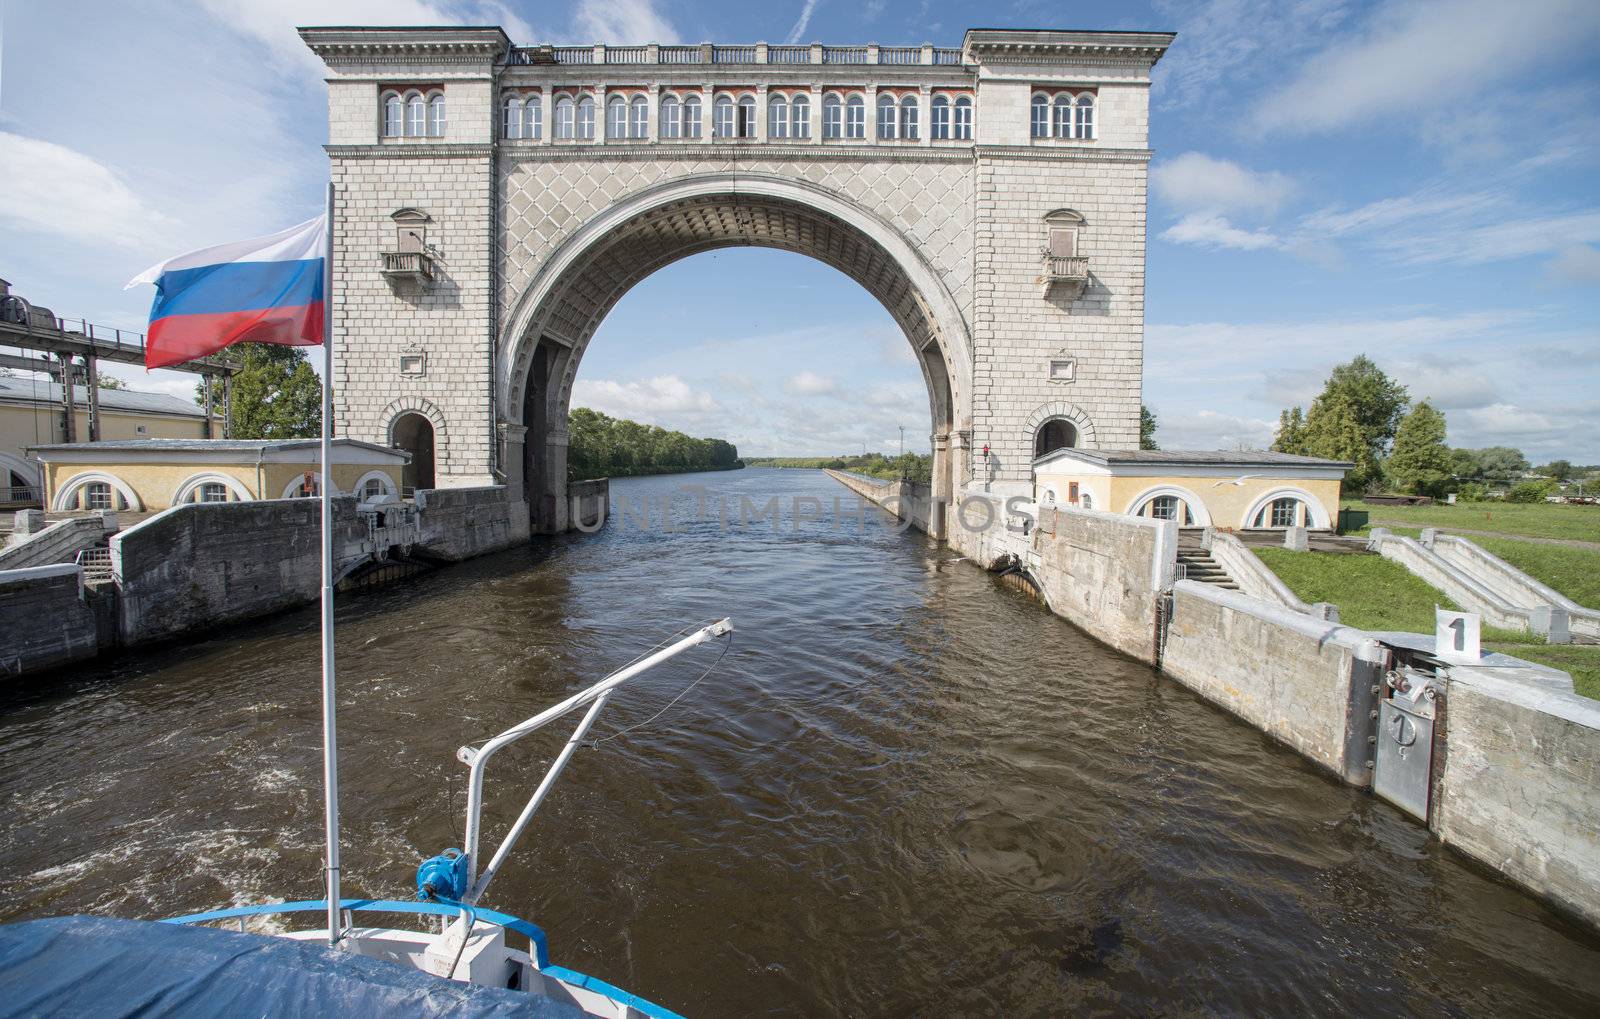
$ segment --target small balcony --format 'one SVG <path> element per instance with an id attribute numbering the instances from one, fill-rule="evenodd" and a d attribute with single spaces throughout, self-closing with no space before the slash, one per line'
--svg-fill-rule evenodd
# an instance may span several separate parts
<path id="1" fill-rule="evenodd" d="M 1053 290 L 1066 293 L 1071 300 L 1081 295 L 1089 280 L 1089 260 L 1087 256 L 1059 256 L 1045 252 L 1043 256 L 1043 271 L 1040 278 L 1043 285 L 1043 296 L 1049 297 Z"/>
<path id="2" fill-rule="evenodd" d="M 382 274 L 390 283 L 409 284 L 419 286 L 432 281 L 434 277 L 433 260 L 428 253 L 420 251 L 407 251 L 403 252 L 382 252 Z"/>

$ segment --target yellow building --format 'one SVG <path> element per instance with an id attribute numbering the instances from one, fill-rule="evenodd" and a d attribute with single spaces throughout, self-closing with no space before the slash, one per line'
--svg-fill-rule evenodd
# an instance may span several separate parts
<path id="1" fill-rule="evenodd" d="M 319 439 L 249 440 L 154 439 L 34 446 L 27 451 L 43 464 L 45 509 L 55 511 L 102 509 L 140 513 L 157 511 L 188 502 L 221 502 L 292 498 L 316 494 L 320 463 Z M 402 475 L 410 456 L 403 451 L 348 439 L 333 440 L 333 480 L 337 493 L 357 495 L 363 502 L 402 497 Z"/>
<path id="2" fill-rule="evenodd" d="M 28 457 L 27 448 L 66 442 L 62 387 L 39 376 L 0 377 L 0 504 L 37 503 L 42 480 L 39 464 Z M 119 390 L 101 389 L 98 393 L 100 436 L 106 440 L 133 439 L 199 439 L 207 436 L 205 412 L 198 404 L 170 395 Z M 88 392 L 84 386 L 74 386 L 75 436 L 88 436 Z M 221 433 L 221 418 L 213 418 L 214 434 Z"/>
<path id="3" fill-rule="evenodd" d="M 1129 450 L 1123 451 L 1064 448 L 1039 456 L 1034 462 L 1034 499 L 1042 506 L 1062 504 L 1109 512 L 1177 520 L 1181 525 L 1232 530 L 1301 526 L 1316 530 L 1333 530 L 1338 519 L 1340 487 L 1349 463 L 1271 452 Z"/>

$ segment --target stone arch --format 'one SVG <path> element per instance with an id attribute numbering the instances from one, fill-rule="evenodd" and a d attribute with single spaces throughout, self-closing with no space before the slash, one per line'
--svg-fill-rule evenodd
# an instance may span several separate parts
<path id="1" fill-rule="evenodd" d="M 1310 526 L 1319 529 L 1331 529 L 1334 525 L 1332 519 L 1321 502 L 1304 489 L 1293 486 L 1279 486 L 1263 494 L 1254 500 L 1243 516 L 1238 526 L 1242 528 L 1251 528 L 1256 517 L 1275 500 L 1286 497 L 1296 499 L 1301 502 L 1310 521 Z"/>
<path id="2" fill-rule="evenodd" d="M 106 483 L 122 498 L 126 510 L 140 513 L 143 509 L 143 504 L 136 492 L 124 481 L 115 475 L 104 471 L 87 471 L 73 476 L 65 481 L 54 495 L 51 508 L 56 511 L 65 511 L 75 509 L 78 492 L 91 483 Z"/>
<path id="3" fill-rule="evenodd" d="M 42 476 L 39 464 L 5 452 L 0 451 L 0 472 L 7 472 L 23 479 L 26 485 L 37 488 L 41 485 Z M 11 486 L 9 478 L 0 474 L 0 488 Z"/>
<path id="4" fill-rule="evenodd" d="M 1097 440 L 1093 421 L 1083 409 L 1072 403 L 1064 401 L 1053 401 L 1037 408 L 1027 417 L 1026 424 L 1029 450 L 1033 448 L 1033 440 L 1044 425 L 1053 420 L 1061 420 L 1070 424 L 1076 431 L 1078 440 L 1074 448 L 1097 448 Z"/>
<path id="5" fill-rule="evenodd" d="M 628 290 L 655 271 L 693 254 L 735 246 L 773 247 L 814 257 L 856 280 L 884 306 L 910 341 L 928 389 L 935 441 L 935 488 L 947 495 L 952 484 L 950 432 L 970 432 L 972 345 L 967 322 L 941 277 L 898 229 L 847 197 L 812 183 L 766 174 L 711 173 L 677 178 L 638 192 L 607 207 L 571 234 L 544 262 L 508 313 L 497 356 L 496 400 L 506 441 L 506 475 L 527 486 L 535 530 L 562 530 L 567 412 L 579 363 L 599 323 Z M 523 427 L 528 429 L 525 448 L 515 449 Z"/>
<path id="6" fill-rule="evenodd" d="M 224 485 L 239 502 L 253 501 L 255 497 L 249 491 L 237 478 L 217 472 L 200 472 L 190 476 L 175 490 L 169 505 L 176 506 L 189 502 L 199 488 L 206 483 L 216 483 Z"/>
<path id="7" fill-rule="evenodd" d="M 1186 526 L 1182 520 L 1177 521 L 1180 526 L 1210 527 L 1213 523 L 1207 507 L 1197 494 L 1183 486 L 1166 484 L 1149 487 L 1131 499 L 1123 513 L 1136 516 L 1149 501 L 1162 496 L 1174 496 L 1187 505 L 1193 520 L 1192 524 Z"/>
<path id="8" fill-rule="evenodd" d="M 401 417 L 407 413 L 420 415 L 428 420 L 433 429 L 435 462 L 442 467 L 449 463 L 448 421 L 438 406 L 428 399 L 418 396 L 408 396 L 393 400 L 380 412 L 380 418 L 384 423 L 385 445 L 394 446 L 395 427 Z"/>

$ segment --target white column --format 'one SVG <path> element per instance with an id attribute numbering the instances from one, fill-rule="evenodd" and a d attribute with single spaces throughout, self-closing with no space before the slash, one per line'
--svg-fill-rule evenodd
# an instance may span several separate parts
<path id="1" fill-rule="evenodd" d="M 767 117 L 768 113 L 767 100 L 767 85 L 761 84 L 756 87 L 756 122 L 755 141 L 764 142 L 768 141 L 767 126 Z"/>
<path id="2" fill-rule="evenodd" d="M 608 117 L 607 104 L 606 86 L 602 84 L 593 86 L 593 95 L 595 106 L 595 142 L 602 144 L 609 143 Z M 603 56 L 604 46 L 596 46 L 597 54 L 597 63 L 599 57 Z"/>
<path id="3" fill-rule="evenodd" d="M 823 92 L 822 86 L 814 84 L 810 88 L 810 110 L 809 114 L 810 128 L 810 143 L 815 144 L 820 144 L 822 140 Z M 820 61 L 820 46 L 814 48 Z"/>
<path id="4" fill-rule="evenodd" d="M 919 144 L 928 147 L 931 143 L 931 86 L 924 84 L 919 88 L 919 108 L 918 112 L 919 128 Z M 925 51 L 931 56 L 931 47 L 925 47 Z M 953 110 L 949 113 L 953 118 Z"/>
<path id="5" fill-rule="evenodd" d="M 864 103 L 864 144 L 876 144 L 878 140 L 877 103 L 877 95 L 878 87 L 876 83 L 870 83 L 865 86 Z M 871 49 L 876 50 L 875 46 Z"/>
<path id="6" fill-rule="evenodd" d="M 647 91 L 649 112 L 647 122 L 647 140 L 653 144 L 659 141 L 660 135 L 660 100 L 661 86 L 657 84 L 650 84 Z"/>
<path id="7" fill-rule="evenodd" d="M 540 144 L 549 144 L 553 138 L 555 121 L 553 104 L 554 96 L 551 87 L 547 85 L 539 85 L 536 92 L 540 103 Z"/>
<path id="8" fill-rule="evenodd" d="M 715 117 L 714 102 L 716 97 L 713 85 L 708 83 L 702 86 L 702 97 L 701 142 L 710 142 L 714 137 Z M 709 50 L 709 44 L 705 47 Z"/>

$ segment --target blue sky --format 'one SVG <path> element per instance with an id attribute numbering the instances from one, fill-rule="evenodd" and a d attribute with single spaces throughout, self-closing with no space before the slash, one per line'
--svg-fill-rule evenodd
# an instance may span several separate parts
<path id="1" fill-rule="evenodd" d="M 222 0 L 35 4 L 3 0 L 0 117 L 0 277 L 59 314 L 139 328 L 150 296 L 120 284 L 154 260 L 192 247 L 276 229 L 315 214 L 324 177 L 325 102 L 318 65 L 293 34 L 295 24 L 501 23 L 517 42 L 800 41 L 958 44 L 967 26 L 1174 29 L 1180 39 L 1159 66 L 1152 98 L 1152 171 L 1145 397 L 1161 418 L 1163 446 L 1209 448 L 1265 444 L 1279 408 L 1311 399 L 1331 365 L 1363 351 L 1446 412 L 1454 445 L 1519 445 L 1534 459 L 1600 463 L 1600 62 L 1600 5 L 1590 0 L 1405 0 L 1380 5 L 1339 0 L 1205 0 L 1140 3 L 939 2 L 935 0 L 460 2 L 445 0 Z M 698 256 L 657 273 L 627 296 L 603 326 L 579 374 L 580 403 L 736 442 L 748 453 L 894 449 L 905 424 L 908 448 L 926 448 L 927 415 L 921 380 L 890 318 L 855 283 L 801 256 L 748 249 Z M 186 377 L 127 372 L 139 387 L 191 394 Z"/>

